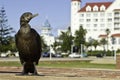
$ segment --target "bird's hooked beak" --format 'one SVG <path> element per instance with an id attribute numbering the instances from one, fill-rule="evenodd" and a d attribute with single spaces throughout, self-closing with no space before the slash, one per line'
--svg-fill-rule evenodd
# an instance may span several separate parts
<path id="1" fill-rule="evenodd" d="M 39 15 L 38 12 L 37 14 L 33 14 L 32 18 L 33 18 Z"/>

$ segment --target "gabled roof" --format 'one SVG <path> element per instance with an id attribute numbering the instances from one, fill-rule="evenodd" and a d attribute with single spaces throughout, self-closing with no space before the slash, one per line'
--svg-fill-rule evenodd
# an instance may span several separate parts
<path id="1" fill-rule="evenodd" d="M 100 8 L 103 4 L 106 8 L 106 9 L 113 3 L 111 2 L 95 2 L 91 3 L 86 3 L 86 5 L 77 12 L 86 12 L 86 7 L 89 6 L 91 7 L 91 11 L 93 11 L 93 7 L 96 6 L 98 6 L 98 11 L 100 11 Z"/>
<path id="2" fill-rule="evenodd" d="M 108 36 L 106 34 L 102 34 L 98 36 L 101 38 L 106 38 Z"/>
<path id="3" fill-rule="evenodd" d="M 114 11 L 120 11 L 120 9 L 114 9 Z"/>
<path id="4" fill-rule="evenodd" d="M 111 37 L 120 37 L 120 33 L 114 33 L 116 34 L 111 34 Z M 101 34 L 100 36 L 99 34 L 99 38 L 106 38 L 108 36 L 105 34 Z"/>
<path id="5" fill-rule="evenodd" d="M 112 34 L 111 37 L 120 37 L 120 33 L 115 33 L 117 34 Z"/>

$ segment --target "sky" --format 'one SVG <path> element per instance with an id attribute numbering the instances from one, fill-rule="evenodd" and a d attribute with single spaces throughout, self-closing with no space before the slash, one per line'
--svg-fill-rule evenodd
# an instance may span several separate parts
<path id="1" fill-rule="evenodd" d="M 48 19 L 50 24 L 51 24 L 52 30 L 53 35 L 56 35 L 57 34 L 57 30 L 59 29 L 63 29 L 67 28 L 70 24 L 70 10 L 71 0 L 0 0 L 0 9 L 3 5 L 6 11 L 6 15 L 8 20 L 8 25 L 9 23 L 10 27 L 13 27 L 16 32 L 19 30 L 20 26 L 19 22 L 20 18 L 21 15 L 25 12 L 30 12 L 34 14 L 37 13 L 40 15 L 30 21 L 30 26 L 31 24 L 32 28 L 35 28 L 40 34 L 40 29 L 41 27 L 44 23 L 46 19 Z M 81 0 L 82 2 L 82 7 L 84 6 L 86 2 L 100 2 L 115 1 L 113 0 Z"/>

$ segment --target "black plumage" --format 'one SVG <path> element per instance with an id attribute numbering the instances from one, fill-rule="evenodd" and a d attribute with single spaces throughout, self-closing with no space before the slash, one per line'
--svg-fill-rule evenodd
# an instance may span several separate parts
<path id="1" fill-rule="evenodd" d="M 23 70 L 22 74 L 29 74 L 27 73 L 37 74 L 37 71 L 35 65 L 37 65 L 39 61 L 41 54 L 41 42 L 40 35 L 35 31 L 37 30 L 35 30 L 28 24 L 31 19 L 38 15 L 38 14 L 33 15 L 32 13 L 28 12 L 24 13 L 20 18 L 20 28 L 18 32 L 16 33 L 15 38 L 17 48 L 19 52 L 19 56 L 21 63 L 22 65 L 23 63 Z"/>

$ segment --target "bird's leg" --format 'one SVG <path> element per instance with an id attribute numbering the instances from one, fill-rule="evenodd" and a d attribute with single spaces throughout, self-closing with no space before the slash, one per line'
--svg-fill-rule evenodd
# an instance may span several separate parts
<path id="1" fill-rule="evenodd" d="M 22 75 L 28 75 L 28 73 L 26 71 L 26 67 L 25 69 L 26 63 L 25 61 L 23 64 L 23 70 L 21 74 Z"/>
<path id="2" fill-rule="evenodd" d="M 34 71 L 33 75 L 38 75 L 37 70 L 35 65 L 37 64 L 34 62 L 33 63 L 34 67 Z"/>

